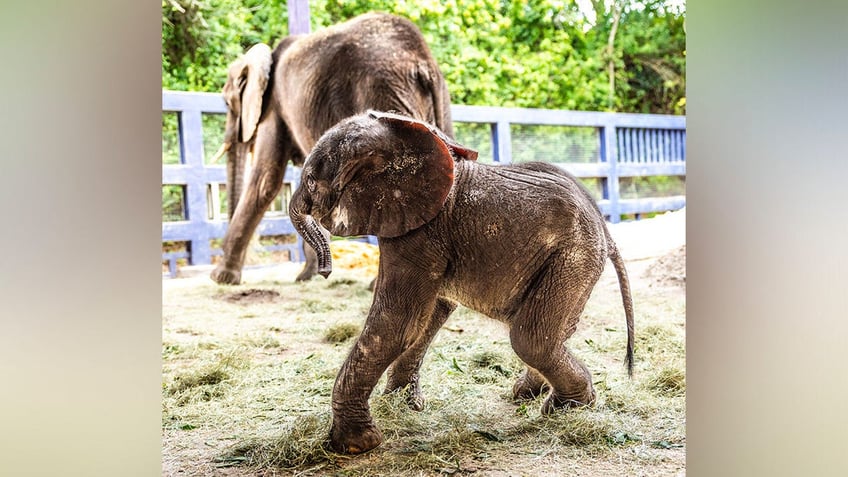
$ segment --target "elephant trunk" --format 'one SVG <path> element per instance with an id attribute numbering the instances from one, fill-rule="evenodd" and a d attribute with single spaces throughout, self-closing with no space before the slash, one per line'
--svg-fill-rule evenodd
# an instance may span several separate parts
<path id="1" fill-rule="evenodd" d="M 298 233 L 302 236 L 305 242 L 314 249 L 317 255 L 318 267 L 318 273 L 327 278 L 332 271 L 332 258 L 327 237 L 322 233 L 322 229 L 318 223 L 310 213 L 311 209 L 311 203 L 302 185 L 295 192 L 292 197 L 289 209 L 289 215 L 293 225 Z"/>
<path id="2" fill-rule="evenodd" d="M 250 148 L 250 143 L 233 142 L 227 151 L 227 189 L 228 211 L 228 217 L 231 221 L 244 189 L 244 178 L 247 155 Z"/>

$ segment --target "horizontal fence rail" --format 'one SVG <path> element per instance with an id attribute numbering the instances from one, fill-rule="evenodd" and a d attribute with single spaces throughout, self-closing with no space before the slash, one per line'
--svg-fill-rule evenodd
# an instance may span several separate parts
<path id="1" fill-rule="evenodd" d="M 685 178 L 685 116 L 596 112 L 452 105 L 451 110 L 453 122 L 489 125 L 489 135 L 481 146 L 491 148 L 491 159 L 494 164 L 506 164 L 522 160 L 524 150 L 512 150 L 519 142 L 513 139 L 514 127 L 530 126 L 572 127 L 589 132 L 587 160 L 574 160 L 567 150 L 543 158 L 582 179 L 597 181 L 596 198 L 601 211 L 612 222 L 619 222 L 622 215 L 634 215 L 680 209 L 685 206 L 685 194 L 660 197 L 621 198 L 621 182 L 651 176 L 677 176 Z M 212 256 L 223 253 L 210 243 L 224 236 L 227 226 L 226 215 L 220 213 L 219 188 L 227 182 L 225 165 L 204 163 L 203 128 L 203 115 L 224 115 L 227 110 L 221 94 L 169 91 L 163 90 L 162 103 L 163 113 L 176 113 L 178 122 L 179 164 L 163 164 L 162 187 L 175 186 L 182 189 L 181 220 L 163 222 L 162 243 L 173 242 L 186 243 L 186 250 L 163 252 L 163 262 L 168 261 L 171 276 L 176 276 L 176 260 L 185 259 L 193 265 L 210 264 Z M 287 205 L 284 199 L 279 211 L 266 213 L 258 228 L 259 236 L 295 235 L 297 242 L 264 247 L 269 250 L 287 250 L 293 260 L 302 260 L 300 249 L 302 242 L 287 216 Z M 290 194 L 299 182 L 299 169 L 289 165 L 286 170 L 283 194 Z M 524 142 L 536 140 L 531 136 Z"/>

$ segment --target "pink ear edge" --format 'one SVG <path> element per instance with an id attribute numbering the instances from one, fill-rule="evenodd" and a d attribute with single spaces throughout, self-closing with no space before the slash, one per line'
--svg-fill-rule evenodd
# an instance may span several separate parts
<path id="1" fill-rule="evenodd" d="M 478 156 L 478 151 L 466 147 L 458 143 L 446 135 L 437 128 L 433 127 L 428 127 L 431 133 L 441 140 L 441 142 L 445 144 L 450 152 L 458 159 L 461 159 L 473 161 L 477 160 Z"/>
<path id="2" fill-rule="evenodd" d="M 447 147 L 449 151 L 458 158 L 467 160 L 476 161 L 478 158 L 478 152 L 474 150 L 461 145 L 450 138 L 437 128 L 415 119 L 391 113 L 370 110 L 366 113 L 372 118 L 392 122 L 401 123 L 408 127 L 422 131 L 427 131 L 439 138 Z"/>
<path id="3" fill-rule="evenodd" d="M 454 154 L 466 160 L 475 161 L 478 159 L 478 153 L 477 151 L 460 145 L 455 143 L 449 144 L 448 146 Z"/>

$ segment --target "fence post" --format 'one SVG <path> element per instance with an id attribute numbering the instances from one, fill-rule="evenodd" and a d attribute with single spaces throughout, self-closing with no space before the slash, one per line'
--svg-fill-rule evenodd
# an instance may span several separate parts
<path id="1" fill-rule="evenodd" d="M 511 155 L 511 138 L 510 123 L 506 121 L 498 121 L 491 125 L 491 129 L 493 148 L 493 160 L 495 163 L 508 164 L 512 162 Z"/>
<path id="2" fill-rule="evenodd" d="M 606 162 L 608 166 L 608 173 L 605 187 L 603 189 L 604 199 L 609 200 L 609 207 L 610 223 L 616 223 L 620 222 L 619 190 L 619 180 L 617 164 L 618 163 L 616 143 L 616 125 L 611 123 L 607 123 L 600 129 L 600 158 L 601 162 Z"/>
<path id="3" fill-rule="evenodd" d="M 190 261 L 192 265 L 211 264 L 211 252 L 209 244 L 209 233 L 206 226 L 207 200 L 204 166 L 202 136 L 202 116 L 200 110 L 184 110 L 179 115 L 179 130 L 182 158 L 187 170 L 186 200 L 187 204 L 186 218 L 191 224 L 195 232 L 190 243 Z"/>
<path id="4" fill-rule="evenodd" d="M 308 0 L 293 0 L 288 2 L 288 19 L 289 35 L 302 34 L 306 34 L 310 33 L 310 14 Z"/>

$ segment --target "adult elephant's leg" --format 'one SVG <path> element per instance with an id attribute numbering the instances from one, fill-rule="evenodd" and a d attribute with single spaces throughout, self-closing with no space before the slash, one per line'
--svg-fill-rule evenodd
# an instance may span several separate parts
<path id="1" fill-rule="evenodd" d="M 436 334 L 456 307 L 456 303 L 440 297 L 436 303 L 433 313 L 421 336 L 392 364 L 387 373 L 387 382 L 384 393 L 388 393 L 401 391 L 405 392 L 408 405 L 415 410 L 423 410 L 424 404 L 424 399 L 420 389 L 420 368 L 427 350 Z"/>
<path id="2" fill-rule="evenodd" d="M 211 277 L 215 282 L 223 284 L 238 284 L 241 280 L 241 273 L 248 245 L 252 236 L 271 202 L 281 189 L 286 165 L 289 159 L 287 143 L 291 143 L 280 120 L 270 118 L 258 126 L 254 155 L 256 164 L 251 174 L 250 180 L 228 226 L 223 242 L 223 261 L 213 270 Z"/>
<path id="3" fill-rule="evenodd" d="M 510 328 L 511 343 L 518 356 L 530 367 L 536 370 L 549 384 L 551 391 L 542 406 L 542 412 L 548 414 L 557 409 L 594 404 L 596 395 L 591 380 L 591 375 L 585 365 L 569 352 L 564 343 L 575 331 L 580 316 L 603 267 L 602 259 L 581 258 L 580 263 L 567 259 L 565 254 L 558 253 L 538 275 L 535 281 L 538 285 L 516 314 Z M 539 378 L 531 373 L 529 378 L 535 386 Z"/>

